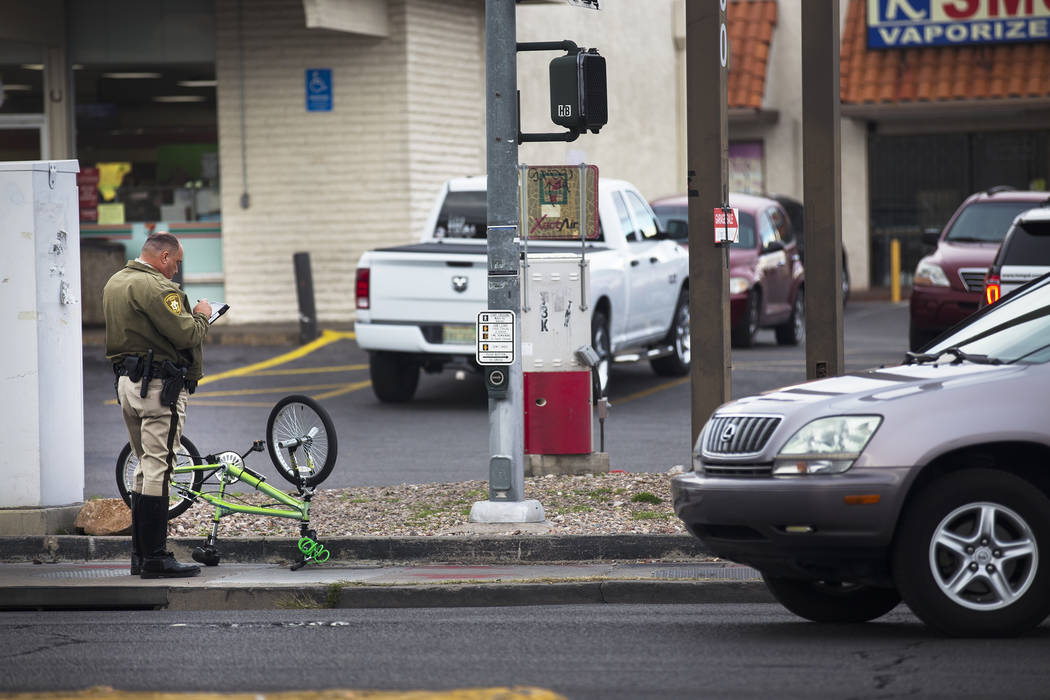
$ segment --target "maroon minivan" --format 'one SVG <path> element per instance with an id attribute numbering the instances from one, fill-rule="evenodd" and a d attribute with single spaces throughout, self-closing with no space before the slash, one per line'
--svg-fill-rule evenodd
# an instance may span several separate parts
<path id="1" fill-rule="evenodd" d="M 916 268 L 910 301 L 909 347 L 913 352 L 920 349 L 940 334 L 977 310 L 983 294 L 985 276 L 1013 219 L 1022 212 L 1050 201 L 1050 195 L 1042 191 L 1020 191 L 1003 185 L 970 195 L 958 208 L 942 231 L 927 238 L 924 233 L 924 243 L 937 247 L 933 253 L 921 259 Z"/>

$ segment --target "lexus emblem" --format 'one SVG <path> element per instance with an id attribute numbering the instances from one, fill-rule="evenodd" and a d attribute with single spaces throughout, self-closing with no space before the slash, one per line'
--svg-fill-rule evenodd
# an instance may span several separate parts
<path id="1" fill-rule="evenodd" d="M 458 276 L 453 276 L 451 281 L 453 290 L 460 293 L 466 291 L 468 284 L 468 279 L 466 276 L 456 275 Z"/>
<path id="2" fill-rule="evenodd" d="M 737 428 L 735 424 L 730 424 L 725 427 L 719 439 L 723 442 L 728 442 L 732 439 L 736 432 Z"/>

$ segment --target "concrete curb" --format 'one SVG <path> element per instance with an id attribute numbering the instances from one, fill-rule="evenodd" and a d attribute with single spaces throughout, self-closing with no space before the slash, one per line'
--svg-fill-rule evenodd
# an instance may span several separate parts
<path id="1" fill-rule="evenodd" d="M 403 537 L 350 537 L 324 539 L 323 544 L 331 553 L 331 561 L 350 562 L 356 561 L 489 563 L 630 560 L 685 560 L 711 557 L 700 541 L 690 535 L 514 535 L 510 536 Z M 55 562 L 66 561 L 122 560 L 130 554 L 130 538 L 68 535 L 0 536 L 0 561 L 16 562 L 35 561 Z M 223 561 L 243 563 L 270 563 L 290 561 L 298 558 L 297 538 L 282 537 L 240 538 L 220 538 L 219 549 Z M 204 543 L 202 538 L 170 537 L 167 542 L 177 558 L 188 559 L 193 548 Z"/>
<path id="2" fill-rule="evenodd" d="M 202 588 L 186 586 L 57 586 L 12 587 L 3 589 L 0 610 L 214 610 L 404 608 L 427 607 L 475 607 L 580 604 L 694 604 L 771 603 L 773 598 L 761 582 L 683 581 L 626 581 L 608 580 L 579 582 L 463 584 L 432 584 L 413 586 L 313 584 L 292 588 L 288 586 L 231 586 Z"/>

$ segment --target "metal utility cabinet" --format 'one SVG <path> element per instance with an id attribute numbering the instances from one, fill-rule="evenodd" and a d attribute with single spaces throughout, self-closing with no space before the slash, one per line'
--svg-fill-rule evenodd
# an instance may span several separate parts
<path id="1" fill-rule="evenodd" d="M 0 162 L 0 240 L 4 240 L 4 254 L 0 256 L 0 321 L 5 331 L 0 347 L 0 394 L 4 399 L 0 404 L 0 452 L 7 486 L 0 491 L 0 508 L 36 508 L 74 504 L 83 501 L 84 477 L 84 435 L 80 260 L 78 194 L 75 177 L 80 168 L 76 161 Z"/>
<path id="2" fill-rule="evenodd" d="M 522 336 L 521 349 L 524 393 L 524 453 L 529 454 L 587 454 L 592 452 L 591 369 L 577 358 L 576 351 L 590 343 L 591 311 L 582 297 L 589 284 L 586 266 L 581 266 L 581 256 L 577 254 L 528 254 L 523 270 Z"/>

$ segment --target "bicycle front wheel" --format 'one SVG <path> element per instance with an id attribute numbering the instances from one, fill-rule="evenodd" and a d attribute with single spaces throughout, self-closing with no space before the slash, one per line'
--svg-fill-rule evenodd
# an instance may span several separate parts
<path id="1" fill-rule="evenodd" d="M 335 464 L 337 453 L 337 441 L 334 426 L 328 413 L 318 402 L 304 395 L 290 395 L 281 399 L 272 409 L 267 422 L 266 435 L 267 448 L 272 461 L 279 474 L 290 483 L 298 485 L 302 478 L 307 486 L 315 486 L 327 479 Z"/>
<path id="2" fill-rule="evenodd" d="M 119 454 L 116 465 L 116 481 L 122 499 L 130 508 L 131 502 L 131 494 L 134 483 L 134 474 L 139 461 L 133 452 L 130 443 L 126 443 Z M 184 434 L 181 438 L 181 447 L 176 453 L 176 467 L 191 464 L 205 464 L 194 444 Z M 193 504 L 190 499 L 182 497 L 176 488 L 172 488 L 169 492 L 170 501 L 168 515 L 170 521 L 187 510 Z M 200 491 L 204 477 L 202 471 L 193 472 L 173 475 L 172 481 L 189 487 L 195 491 Z"/>

